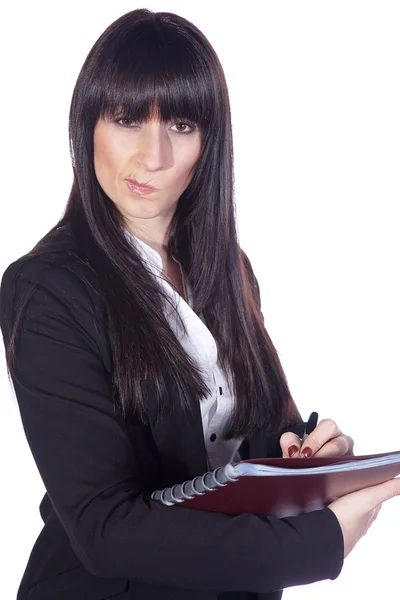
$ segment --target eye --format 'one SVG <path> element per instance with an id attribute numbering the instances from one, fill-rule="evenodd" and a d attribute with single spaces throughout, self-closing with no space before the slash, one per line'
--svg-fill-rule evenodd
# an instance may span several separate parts
<path id="1" fill-rule="evenodd" d="M 126 121 L 130 122 L 135 123 L 133 120 L 123 117 L 121 117 L 114 120 L 114 122 L 115 122 L 121 126 L 126 128 L 130 128 L 130 126 L 128 125 L 124 125 L 119 122 L 122 121 Z"/>
<path id="2" fill-rule="evenodd" d="M 174 124 L 174 126 L 176 125 L 188 127 L 190 128 L 189 131 L 180 129 L 177 131 L 180 133 L 187 134 L 192 132 L 196 129 L 196 125 L 194 123 L 187 121 L 178 121 Z"/>

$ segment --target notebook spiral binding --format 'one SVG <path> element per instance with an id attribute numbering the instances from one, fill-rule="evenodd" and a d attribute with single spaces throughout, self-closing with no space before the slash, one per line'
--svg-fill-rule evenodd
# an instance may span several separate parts
<path id="1" fill-rule="evenodd" d="M 166 506 L 172 506 L 183 501 L 192 499 L 196 496 L 204 495 L 207 492 L 215 491 L 218 487 L 222 487 L 226 486 L 228 482 L 238 481 L 238 478 L 234 477 L 235 473 L 234 467 L 230 462 L 226 465 L 205 473 L 204 475 L 195 477 L 195 478 L 162 490 L 155 491 L 150 495 L 152 499 Z"/>

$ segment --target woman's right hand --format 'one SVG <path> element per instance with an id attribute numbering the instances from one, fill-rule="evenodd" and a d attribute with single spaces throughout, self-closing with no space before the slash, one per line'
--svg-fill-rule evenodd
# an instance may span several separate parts
<path id="1" fill-rule="evenodd" d="M 383 483 L 354 492 L 353 492 L 333 501 L 327 508 L 333 511 L 337 518 L 341 527 L 344 540 L 344 559 L 351 552 L 357 543 L 367 532 L 372 523 L 376 518 L 382 506 L 383 502 L 396 496 L 400 495 L 400 478 L 395 478 Z"/>

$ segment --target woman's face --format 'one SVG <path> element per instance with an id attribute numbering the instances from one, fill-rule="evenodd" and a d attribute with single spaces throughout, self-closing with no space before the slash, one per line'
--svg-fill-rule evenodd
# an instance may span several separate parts
<path id="1" fill-rule="evenodd" d="M 94 132 L 94 165 L 96 176 L 100 185 L 109 198 L 116 204 L 128 225 L 142 218 L 161 217 L 162 221 L 169 223 L 175 211 L 177 202 L 192 178 L 194 166 L 201 153 L 201 131 L 184 120 L 165 123 L 159 122 L 153 112 L 150 120 L 142 123 L 135 123 L 124 119 L 114 120 L 98 120 Z M 148 195 L 139 195 L 128 188 L 126 180 L 128 178 L 158 189 Z"/>

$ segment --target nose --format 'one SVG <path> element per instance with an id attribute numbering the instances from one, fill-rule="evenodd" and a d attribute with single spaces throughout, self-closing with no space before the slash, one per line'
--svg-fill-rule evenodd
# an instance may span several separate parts
<path id="1" fill-rule="evenodd" d="M 165 126 L 161 123 L 157 121 L 148 121 L 142 125 L 137 148 L 137 161 L 147 172 L 156 171 L 167 167 L 171 157 L 171 142 L 165 130 Z"/>

